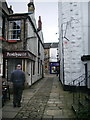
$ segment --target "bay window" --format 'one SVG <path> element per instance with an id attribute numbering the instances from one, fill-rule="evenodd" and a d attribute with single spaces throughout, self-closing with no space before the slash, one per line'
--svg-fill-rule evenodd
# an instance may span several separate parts
<path id="1" fill-rule="evenodd" d="M 21 21 L 20 20 L 16 20 L 14 21 L 9 21 L 9 34 L 8 39 L 11 40 L 20 40 L 21 32 Z"/>

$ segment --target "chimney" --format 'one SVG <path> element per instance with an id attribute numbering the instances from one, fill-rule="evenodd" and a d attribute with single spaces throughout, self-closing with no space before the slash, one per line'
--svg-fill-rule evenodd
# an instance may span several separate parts
<path id="1" fill-rule="evenodd" d="M 28 3 L 28 13 L 34 13 L 35 8 L 34 3 L 34 1 L 32 0 L 30 0 L 30 3 Z"/>
<path id="2" fill-rule="evenodd" d="M 10 5 L 10 9 L 12 9 L 12 5 Z"/>
<path id="3" fill-rule="evenodd" d="M 13 14 L 12 5 L 10 5 L 9 12 L 11 14 Z"/>
<path id="4" fill-rule="evenodd" d="M 42 25 L 41 16 L 39 16 L 38 25 L 38 30 L 42 30 Z"/>

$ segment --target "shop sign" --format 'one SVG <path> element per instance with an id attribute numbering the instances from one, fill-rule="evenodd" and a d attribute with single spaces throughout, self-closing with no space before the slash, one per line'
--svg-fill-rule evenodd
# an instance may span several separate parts
<path id="1" fill-rule="evenodd" d="M 9 51 L 4 53 L 4 58 L 28 58 L 35 61 L 35 56 L 30 53 L 31 52 L 25 51 L 26 52 L 22 51 L 11 51 L 13 52 Z"/>
<path id="2" fill-rule="evenodd" d="M 27 53 L 21 52 L 22 53 L 18 52 L 11 52 L 13 53 L 7 52 L 6 55 L 8 57 L 26 57 L 27 55 Z"/>

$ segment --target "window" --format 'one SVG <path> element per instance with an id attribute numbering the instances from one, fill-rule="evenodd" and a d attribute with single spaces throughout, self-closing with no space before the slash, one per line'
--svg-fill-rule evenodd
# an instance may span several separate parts
<path id="1" fill-rule="evenodd" d="M 35 75 L 35 62 L 33 62 L 33 75 Z"/>
<path id="2" fill-rule="evenodd" d="M 40 55 L 40 41 L 38 39 L 38 55 Z"/>
<path id="3" fill-rule="evenodd" d="M 21 21 L 19 20 L 15 21 L 9 21 L 9 38 L 8 36 L 9 40 L 20 40 L 21 30 Z"/>
<path id="4" fill-rule="evenodd" d="M 40 59 L 38 57 L 38 75 L 39 73 L 40 65 L 39 67 L 40 64 L 39 63 Z"/>

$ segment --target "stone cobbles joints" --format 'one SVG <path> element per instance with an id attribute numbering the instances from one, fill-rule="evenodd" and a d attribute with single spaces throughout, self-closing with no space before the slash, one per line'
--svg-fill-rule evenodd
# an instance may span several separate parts
<path id="1" fill-rule="evenodd" d="M 39 81 L 34 84 L 31 88 L 27 89 L 24 90 L 23 95 L 22 103 L 22 107 L 18 108 L 13 108 L 12 99 L 6 103 L 2 110 L 3 115 L 3 119 L 8 118 L 12 118 L 14 120 L 18 120 L 22 119 L 29 120 L 31 119 L 36 120 L 49 120 L 49 119 L 53 120 L 58 119 L 58 120 L 63 119 L 61 120 L 67 119 L 65 120 L 70 120 L 75 118 L 75 116 L 71 108 L 71 103 L 72 103 L 71 99 L 70 99 L 72 95 L 67 91 L 63 91 L 62 86 L 59 81 L 57 76 L 54 76 L 50 75 Z"/>
<path id="2" fill-rule="evenodd" d="M 51 77 L 48 81 L 48 78 L 45 82 L 36 93 L 33 97 L 23 109 L 22 107 L 22 110 L 17 114 L 15 118 L 42 118 L 43 116 L 44 110 L 48 101 L 50 94 L 52 86 L 53 81 L 52 81 Z"/>

